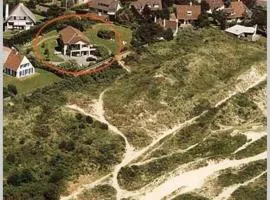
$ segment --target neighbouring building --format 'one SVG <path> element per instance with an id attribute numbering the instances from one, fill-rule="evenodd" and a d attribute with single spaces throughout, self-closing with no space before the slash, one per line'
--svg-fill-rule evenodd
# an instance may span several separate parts
<path id="1" fill-rule="evenodd" d="M 71 26 L 67 26 L 67 27 L 63 29 L 58 33 L 60 33 L 59 40 L 59 44 L 62 50 L 63 55 L 73 56 L 75 57 L 84 56 L 88 56 L 92 53 L 90 52 L 95 50 L 89 40 L 87 36 L 86 36 L 79 30 Z"/>
<path id="2" fill-rule="evenodd" d="M 112 17 L 114 17 L 117 11 L 122 8 L 120 0 L 90 0 L 88 3 L 89 8 L 94 11 L 98 13 L 100 15 L 108 15 Z"/>
<path id="3" fill-rule="evenodd" d="M 206 12 L 211 13 L 215 10 L 219 10 L 224 9 L 224 1 L 222 0 L 205 0 L 208 4 L 210 8 L 210 9 Z"/>
<path id="4" fill-rule="evenodd" d="M 238 37 L 239 38 L 248 38 L 248 37 L 253 41 L 257 39 L 258 37 L 257 33 L 256 35 L 257 29 L 257 25 L 253 26 L 255 27 L 249 27 L 240 25 L 236 24 L 238 25 L 235 25 L 229 28 L 225 29 L 225 32 L 232 34 Z"/>
<path id="5" fill-rule="evenodd" d="M 229 7 L 228 8 L 224 8 L 223 11 L 226 13 L 228 22 L 233 22 L 231 21 L 240 22 L 247 16 L 248 12 L 248 8 L 247 7 L 242 1 L 238 0 L 239 1 L 233 1 L 231 2 Z"/>
<path id="6" fill-rule="evenodd" d="M 170 28 L 173 32 L 174 37 L 177 34 L 178 30 L 178 19 L 177 19 L 175 14 L 173 12 L 171 15 L 170 13 L 170 18 L 169 20 L 165 19 L 160 19 L 162 18 L 157 19 L 157 23 L 165 29 L 169 29 Z"/>
<path id="7" fill-rule="evenodd" d="M 3 71 L 4 73 L 15 77 L 20 78 L 32 75 L 35 73 L 35 69 L 26 56 L 21 55 L 17 50 L 13 48 L 3 47 L 4 57 L 3 63 L 4 63 L 3 67 Z"/>
<path id="8" fill-rule="evenodd" d="M 152 10 L 154 11 L 155 10 L 162 10 L 162 1 L 160 0 L 137 0 L 133 2 L 131 2 L 130 6 L 134 6 L 137 11 L 140 12 L 143 10 L 146 5 Z"/>
<path id="9" fill-rule="evenodd" d="M 180 27 L 183 27 L 187 25 L 193 25 L 196 20 L 198 20 L 198 18 L 201 13 L 201 5 L 198 5 L 192 4 L 191 1 L 189 5 L 176 5 L 176 10 L 177 18 L 179 22 Z"/>
<path id="10" fill-rule="evenodd" d="M 9 4 L 6 4 L 5 15 L 5 22 L 4 20 L 6 30 L 14 29 L 27 30 L 29 29 L 36 24 L 37 21 L 35 16 L 23 3 L 19 3 L 9 14 Z"/>

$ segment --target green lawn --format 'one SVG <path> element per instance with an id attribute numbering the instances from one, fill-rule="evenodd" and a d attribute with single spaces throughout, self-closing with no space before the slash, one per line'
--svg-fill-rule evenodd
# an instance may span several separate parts
<path id="1" fill-rule="evenodd" d="M 48 58 L 46 57 L 48 56 L 49 60 L 49 61 L 60 62 L 64 60 L 58 56 L 54 54 L 55 49 L 57 46 L 57 39 L 58 35 L 57 31 L 52 31 L 48 33 L 41 39 L 39 49 L 44 58 Z M 47 55 L 45 55 L 45 49 L 48 49 L 49 53 L 49 55 Z"/>
<path id="2" fill-rule="evenodd" d="M 100 45 L 102 45 L 111 50 L 112 53 L 115 53 L 117 48 L 117 41 L 113 40 L 107 40 L 97 37 L 97 32 L 102 29 L 115 29 L 115 30 L 120 32 L 122 36 L 122 40 L 127 42 L 127 44 L 125 45 L 129 46 L 131 39 L 132 35 L 132 31 L 130 29 L 119 26 L 114 25 L 113 24 L 111 28 L 107 26 L 109 25 L 103 24 L 96 24 L 91 28 L 86 31 L 86 34 L 90 40 L 91 41 L 95 44 Z"/>
<path id="3" fill-rule="evenodd" d="M 54 74 L 50 72 L 40 69 L 36 69 L 36 74 L 30 77 L 26 78 L 18 79 L 10 76 L 4 75 L 4 86 L 6 86 L 9 84 L 15 85 L 17 87 L 18 93 L 26 93 L 45 86 L 58 81 L 62 79 L 61 78 Z"/>
<path id="4" fill-rule="evenodd" d="M 86 34 L 90 40 L 90 42 L 94 44 L 99 46 L 103 46 L 108 49 L 110 53 L 115 53 L 117 49 L 117 40 L 107 40 L 97 37 L 97 32 L 102 29 L 114 29 L 118 31 L 122 34 L 122 40 L 126 42 L 126 46 L 128 47 L 130 43 L 132 35 L 131 33 L 132 33 L 130 29 L 119 26 L 113 25 L 111 27 L 107 27 L 109 26 L 105 24 L 97 24 L 90 28 L 86 31 Z M 48 57 L 50 61 L 56 62 L 60 62 L 64 60 L 58 56 L 54 54 L 54 50 L 57 45 L 56 39 L 58 35 L 57 31 L 52 31 L 48 33 L 41 39 L 39 49 L 42 55 L 46 58 L 45 51 L 46 47 L 48 49 L 49 53 Z"/>

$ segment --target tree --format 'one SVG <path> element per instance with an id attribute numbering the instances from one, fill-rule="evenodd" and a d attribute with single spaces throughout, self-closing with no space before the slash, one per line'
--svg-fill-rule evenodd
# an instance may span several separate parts
<path id="1" fill-rule="evenodd" d="M 16 96 L 18 92 L 16 86 L 14 85 L 8 84 L 7 87 L 8 92 L 14 96 L 15 94 Z"/>
<path id="2" fill-rule="evenodd" d="M 226 26 L 226 17 L 225 13 L 221 11 L 217 11 L 215 10 L 212 15 L 215 23 L 220 26 L 221 30 L 225 30 Z"/>
<path id="3" fill-rule="evenodd" d="M 200 27 L 200 28 L 209 26 L 210 24 L 209 20 L 208 19 L 209 15 L 208 17 L 208 14 L 204 13 L 206 14 L 203 14 L 199 15 L 198 20 L 196 22 L 196 26 Z"/>
<path id="4" fill-rule="evenodd" d="M 173 40 L 173 32 L 171 28 L 169 28 L 165 30 L 163 36 L 164 39 L 168 41 Z"/>
<path id="5" fill-rule="evenodd" d="M 136 31 L 133 32 L 133 35 L 131 43 L 134 47 L 136 47 L 144 45 L 148 43 L 152 43 L 158 40 L 158 38 L 163 36 L 163 29 L 160 25 L 153 22 L 149 23 L 145 23 L 139 26 Z"/>
<path id="6" fill-rule="evenodd" d="M 203 0 L 201 3 L 201 11 L 204 13 L 209 10 L 210 10 L 210 4 L 209 6 L 208 2 L 205 1 L 207 0 Z"/>

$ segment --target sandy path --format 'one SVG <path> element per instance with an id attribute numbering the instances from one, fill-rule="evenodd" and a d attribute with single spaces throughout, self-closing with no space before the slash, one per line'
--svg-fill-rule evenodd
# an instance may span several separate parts
<path id="1" fill-rule="evenodd" d="M 169 195 L 180 188 L 182 188 L 182 189 L 179 194 L 181 194 L 189 192 L 202 187 L 206 179 L 208 178 L 215 173 L 221 170 L 228 168 L 235 167 L 239 166 L 243 164 L 247 164 L 251 162 L 267 158 L 267 151 L 252 157 L 246 158 L 239 160 L 232 160 L 226 159 L 222 161 L 217 163 L 213 162 L 209 162 L 207 166 L 180 174 L 168 180 L 167 180 L 162 184 L 158 186 L 151 191 L 147 192 L 146 194 L 141 196 L 139 199 L 144 200 L 151 200 L 156 199 L 157 196 L 160 199 Z"/>
<path id="2" fill-rule="evenodd" d="M 247 131 L 249 132 L 242 133 L 240 134 L 246 135 L 247 139 L 248 142 L 243 145 L 233 152 L 233 154 L 234 154 L 244 149 L 251 144 L 258 140 L 267 135 L 267 132 L 266 131 L 262 132 L 261 132 Z"/>
<path id="3" fill-rule="evenodd" d="M 105 119 L 105 113 L 103 105 L 103 97 L 106 90 L 100 94 L 99 98 L 92 106 L 93 109 L 91 113 L 87 113 L 84 109 L 81 108 L 76 105 L 68 105 L 67 107 L 74 110 L 78 111 L 86 115 L 92 116 L 94 118 L 108 125 L 109 130 L 110 130 L 121 136 L 125 141 L 126 147 L 126 151 L 123 159 L 121 163 L 117 165 L 112 173 L 112 186 L 116 189 L 117 193 L 117 199 L 127 196 L 130 192 L 121 189 L 118 183 L 117 176 L 121 168 L 127 166 L 131 162 L 137 159 L 146 153 L 157 145 L 160 141 L 166 137 L 171 135 L 182 129 L 182 128 L 191 124 L 197 119 L 204 115 L 208 110 L 193 118 L 182 123 L 176 125 L 172 128 L 161 132 L 159 137 L 157 139 L 153 140 L 151 144 L 144 148 L 136 152 L 134 147 L 130 145 L 127 139 L 123 133 L 116 127 L 110 123 Z M 225 160 L 217 164 L 213 163 L 209 163 L 207 167 L 200 168 L 195 170 L 178 175 L 167 180 L 162 184 L 153 188 L 153 190 L 143 196 L 142 195 L 142 199 L 147 199 L 151 200 L 156 198 L 157 196 L 161 198 L 167 196 L 174 191 L 182 187 L 185 189 L 181 191 L 181 193 L 188 192 L 201 187 L 204 182 L 205 178 L 211 175 L 217 171 L 230 167 L 238 166 L 238 165 L 246 163 L 265 158 L 266 156 L 266 152 L 256 156 L 240 160 Z M 266 79 L 266 75 L 254 82 L 253 81 L 249 87 L 245 88 L 236 87 L 236 91 L 229 93 L 229 96 L 219 102 L 215 105 L 215 109 L 216 108 L 227 102 L 231 98 L 236 95 L 240 92 L 246 92 L 251 88 L 259 84 Z M 64 200 L 66 200 L 77 195 L 82 190 L 78 190 Z M 93 184 L 93 183 L 86 185 L 86 187 Z M 108 175 L 101 180 L 104 180 Z"/>
<path id="4" fill-rule="evenodd" d="M 265 171 L 255 177 L 245 182 L 240 184 L 236 184 L 223 189 L 222 193 L 221 193 L 215 198 L 213 199 L 216 200 L 226 200 L 231 196 L 233 192 L 237 190 L 239 187 L 248 185 L 248 184 L 253 182 L 257 179 L 259 178 L 266 173 Z"/>

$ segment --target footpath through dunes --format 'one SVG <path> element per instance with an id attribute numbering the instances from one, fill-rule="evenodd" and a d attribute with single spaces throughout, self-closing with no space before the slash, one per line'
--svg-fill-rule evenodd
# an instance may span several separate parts
<path id="1" fill-rule="evenodd" d="M 208 178 L 214 174 L 207 174 L 199 182 L 179 183 L 171 189 L 167 189 L 174 179 L 188 175 L 197 175 L 205 169 L 212 169 L 212 166 L 217 167 L 218 171 L 223 169 L 220 164 L 230 167 L 239 166 L 265 157 L 264 150 L 252 155 L 237 158 L 233 156 L 233 152 L 238 155 L 241 151 L 246 149 L 264 137 L 264 133 L 248 142 L 247 136 L 241 134 L 235 136 L 230 133 L 235 129 L 239 129 L 241 133 L 251 130 L 250 126 L 262 126 L 263 117 L 259 114 L 264 109 L 263 105 L 259 110 L 245 95 L 266 81 L 264 65 L 265 52 L 256 45 L 248 44 L 242 41 L 235 40 L 222 33 L 212 34 L 216 31 L 210 29 L 191 33 L 185 33 L 169 43 L 160 43 L 149 46 L 150 53 L 143 53 L 141 58 L 131 72 L 102 92 L 97 100 L 89 107 L 93 109 L 87 109 L 73 105 L 68 105 L 69 108 L 76 110 L 86 115 L 90 115 L 100 121 L 107 124 L 110 130 L 120 135 L 126 141 L 126 152 L 121 163 L 115 166 L 111 173 L 101 183 L 111 184 L 117 191 L 117 199 L 125 198 L 138 199 L 149 199 L 156 194 L 165 197 L 176 191 L 184 192 L 191 191 L 204 184 L 204 178 Z M 195 125 L 208 124 L 214 129 L 210 133 L 199 137 L 199 141 L 187 141 L 183 148 L 177 148 L 178 141 L 171 142 L 173 138 L 186 128 Z M 174 153 L 187 155 L 187 164 L 191 164 L 192 170 L 182 171 L 183 163 L 174 162 Z M 219 147 L 223 147 L 223 138 L 229 149 L 219 148 L 226 152 L 220 156 L 212 153 Z M 212 124 L 210 116 L 213 110 L 220 111 L 218 121 Z M 164 160 L 169 169 L 155 173 L 161 166 L 159 160 Z M 192 153 L 196 151 L 207 154 L 201 159 L 192 158 Z M 255 112 L 245 113 L 242 109 L 246 104 L 249 109 L 254 106 Z M 180 139 L 184 141 L 196 137 L 195 133 L 189 131 L 190 137 Z M 150 171 L 156 174 L 152 178 L 145 169 L 149 166 Z M 184 44 L 187 38 L 193 38 L 189 45 Z M 260 116 L 254 116 L 254 121 L 249 117 L 254 113 Z M 225 46 L 218 51 L 215 46 Z M 143 134 L 138 134 L 137 130 L 144 130 Z M 180 50 L 178 45 L 186 47 Z M 136 182 L 136 188 L 130 185 Z M 153 65 L 153 58 L 158 62 Z M 201 59 L 202 63 L 194 62 Z M 198 48 L 199 43 L 204 48 Z M 181 62 L 173 59 L 177 57 Z M 259 106 L 262 99 L 258 99 Z M 238 110 L 238 103 L 242 104 Z M 169 144 L 169 153 L 166 149 Z M 208 42 L 203 41 L 204 36 Z M 239 119 L 233 117 L 240 115 Z M 163 74 L 157 77 L 156 74 Z M 212 157 L 214 161 L 209 161 Z M 232 156 L 232 160 L 228 159 Z"/>

